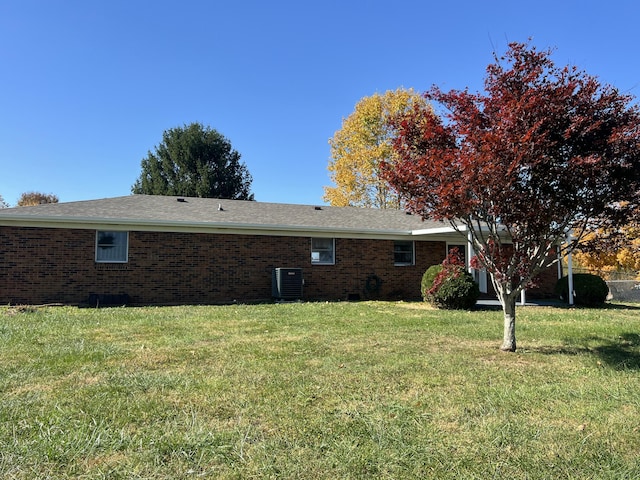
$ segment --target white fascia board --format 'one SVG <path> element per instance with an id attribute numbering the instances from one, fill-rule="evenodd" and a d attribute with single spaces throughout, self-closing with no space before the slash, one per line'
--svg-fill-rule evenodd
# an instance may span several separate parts
<path id="1" fill-rule="evenodd" d="M 451 227 L 440 227 L 428 229 L 413 230 L 411 235 L 418 236 L 440 236 L 441 239 L 447 237 L 452 238 L 453 235 L 458 235 L 463 234 L 468 231 L 467 227 L 465 225 L 461 225 L 458 229 Z M 507 233 L 505 228 L 502 228 L 500 232 L 500 237 L 508 241 L 509 241 L 509 236 Z M 484 233 L 489 232 L 489 229 L 483 227 L 480 231 Z"/>
<path id="2" fill-rule="evenodd" d="M 466 231 L 466 226 L 463 225 L 456 229 L 450 226 L 425 229 L 414 230 L 410 233 L 413 235 L 431 235 L 442 234 L 457 233 L 461 232 Z"/>
<path id="3" fill-rule="evenodd" d="M 7 216 L 0 217 L 0 226 L 83 229 L 105 229 L 125 231 L 144 231 L 167 232 L 243 234 L 293 236 L 307 236 L 314 235 L 339 238 L 398 239 L 410 237 L 413 233 L 408 230 L 367 230 L 343 228 L 331 228 L 315 226 L 277 225 L 199 222 L 151 221 L 128 219 L 104 218 L 53 217 Z"/>

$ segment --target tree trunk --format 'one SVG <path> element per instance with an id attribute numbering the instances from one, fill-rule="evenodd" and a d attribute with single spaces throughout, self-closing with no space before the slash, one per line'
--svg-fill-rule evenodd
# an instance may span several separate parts
<path id="1" fill-rule="evenodd" d="M 502 351 L 511 352 L 516 352 L 516 337 L 515 333 L 516 321 L 516 297 L 513 295 L 505 295 L 501 302 L 503 307 L 504 319 L 504 325 L 503 342 L 500 348 Z"/>

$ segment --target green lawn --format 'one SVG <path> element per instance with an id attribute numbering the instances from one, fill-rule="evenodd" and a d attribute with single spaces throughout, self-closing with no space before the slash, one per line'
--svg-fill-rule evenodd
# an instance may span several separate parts
<path id="1" fill-rule="evenodd" d="M 420 303 L 365 302 L 361 303 L 315 303 L 204 307 L 81 309 L 63 307 L 43 308 L 0 308 L 0 477 L 10 479 L 57 478 L 144 478 L 425 479 L 640 479 L 640 306 L 616 305 L 594 310 L 529 307 L 518 308 L 518 353 L 501 353 L 502 320 L 500 311 L 453 312 L 433 310 Z"/>

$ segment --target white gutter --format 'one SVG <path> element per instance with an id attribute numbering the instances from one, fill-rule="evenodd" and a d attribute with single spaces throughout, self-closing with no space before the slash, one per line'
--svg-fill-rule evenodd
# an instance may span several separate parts
<path id="1" fill-rule="evenodd" d="M 192 222 L 170 221 L 154 221 L 138 219 L 101 218 L 89 217 L 39 217 L 35 218 L 31 216 L 0 216 L 0 226 L 11 226 L 53 228 L 92 229 L 101 229 L 151 231 L 205 233 L 226 233 L 293 236 L 306 236 L 310 233 L 328 237 L 363 238 L 404 238 L 411 236 L 413 232 L 409 230 L 365 229 L 353 229 L 342 227 L 336 227 L 270 224 L 244 224 L 228 222 Z"/>
<path id="2" fill-rule="evenodd" d="M 455 229 L 451 226 L 426 229 L 422 229 L 414 230 L 410 233 L 413 235 L 426 235 L 441 234 L 458 233 L 461 231 L 466 231 L 466 226 L 462 225 L 459 229 Z"/>
<path id="3" fill-rule="evenodd" d="M 195 222 L 134 219 L 84 217 L 52 216 L 48 217 L 25 215 L 0 215 L 0 226 L 9 226 L 84 229 L 101 229 L 110 228 L 114 230 L 162 231 L 173 232 L 245 234 L 295 236 L 307 236 L 311 233 L 319 236 L 343 238 L 398 239 L 414 236 L 443 235 L 458 234 L 467 230 L 466 226 L 462 225 L 457 229 L 450 226 L 423 229 L 409 230 L 374 229 L 355 229 L 344 227 L 334 227 L 276 224 L 248 224 L 229 222 L 213 222 L 207 221 Z"/>

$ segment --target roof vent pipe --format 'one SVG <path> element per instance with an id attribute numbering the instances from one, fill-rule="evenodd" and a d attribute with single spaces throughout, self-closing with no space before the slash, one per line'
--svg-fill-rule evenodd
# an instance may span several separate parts
<path id="1" fill-rule="evenodd" d="M 218 207 L 218 211 L 222 211 L 224 210 L 221 204 L 219 204 Z"/>

